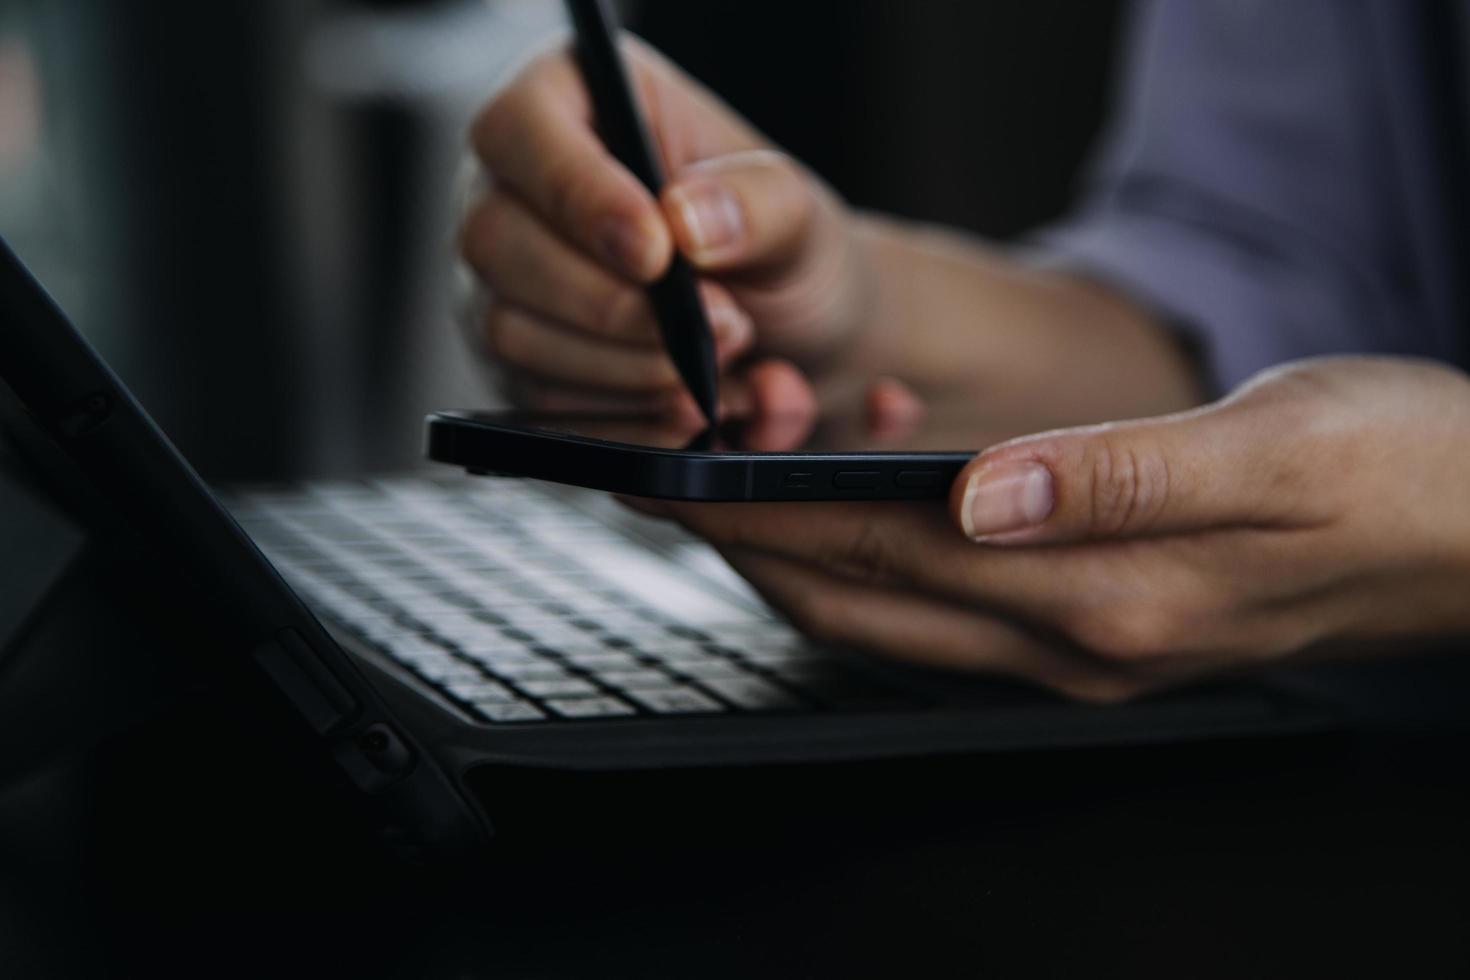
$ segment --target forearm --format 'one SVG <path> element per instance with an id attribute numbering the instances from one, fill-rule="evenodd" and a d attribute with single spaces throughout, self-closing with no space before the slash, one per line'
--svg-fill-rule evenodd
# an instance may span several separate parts
<path id="1" fill-rule="evenodd" d="M 1197 404 L 1202 398 L 1195 367 L 1184 348 L 1141 308 L 1102 286 L 1059 272 L 1034 268 L 960 235 L 869 216 L 858 217 L 857 237 L 869 275 L 866 320 L 856 342 L 842 354 L 834 377 L 896 376 L 936 401 L 1060 423 L 1131 417 L 1171 411 Z"/>

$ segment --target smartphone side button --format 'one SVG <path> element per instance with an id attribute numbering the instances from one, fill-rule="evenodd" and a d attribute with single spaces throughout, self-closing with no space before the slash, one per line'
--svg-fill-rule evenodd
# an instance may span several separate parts
<path id="1" fill-rule="evenodd" d="M 813 486 L 814 473 L 805 471 L 792 471 L 785 474 L 782 480 L 782 487 L 792 489 L 809 489 Z"/>
<path id="2" fill-rule="evenodd" d="M 878 487 L 880 479 L 880 471 L 839 471 L 833 477 L 832 483 L 835 488 L 842 489 L 874 489 Z"/>
<path id="3" fill-rule="evenodd" d="M 922 488 L 937 488 L 943 483 L 943 473 L 938 470 L 904 470 L 898 472 L 895 477 L 895 487 L 915 489 Z"/>

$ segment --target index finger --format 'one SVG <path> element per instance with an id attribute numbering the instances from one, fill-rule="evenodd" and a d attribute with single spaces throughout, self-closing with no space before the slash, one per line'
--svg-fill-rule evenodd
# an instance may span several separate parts
<path id="1" fill-rule="evenodd" d="M 538 58 L 476 117 L 470 133 L 474 150 L 494 178 L 514 188 L 558 233 L 623 274 L 640 281 L 650 281 L 660 274 L 672 256 L 672 238 L 653 197 L 631 173 L 609 153 L 592 129 L 592 110 L 583 84 L 569 56 L 561 50 Z"/>

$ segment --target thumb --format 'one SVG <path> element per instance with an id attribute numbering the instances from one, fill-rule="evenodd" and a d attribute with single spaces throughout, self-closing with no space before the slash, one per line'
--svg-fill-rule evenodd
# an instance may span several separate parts
<path id="1" fill-rule="evenodd" d="M 1286 489 L 1293 455 L 1268 418 L 1235 403 L 1226 402 L 1171 416 L 1057 431 L 1014 440 L 989 449 L 970 462 L 955 481 L 949 498 L 953 517 L 970 539 L 989 544 L 1042 544 L 1184 532 L 1216 527 L 1276 524 L 1289 518 Z"/>
<path id="2" fill-rule="evenodd" d="M 711 272 L 779 265 L 797 254 L 809 236 L 820 213 L 820 189 L 791 158 L 774 150 L 750 150 L 707 159 L 682 170 L 663 192 L 662 203 L 679 250 L 701 271 Z"/>

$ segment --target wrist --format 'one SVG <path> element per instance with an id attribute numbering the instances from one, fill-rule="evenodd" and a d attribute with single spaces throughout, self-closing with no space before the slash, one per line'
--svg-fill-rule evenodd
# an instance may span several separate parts
<path id="1" fill-rule="evenodd" d="M 1470 633 L 1470 477 L 1470 377 L 1446 364 L 1412 358 L 1363 356 L 1322 360 L 1312 376 L 1345 422 L 1324 429 L 1324 439 L 1338 438 L 1335 456 L 1345 460 L 1362 479 L 1337 481 L 1344 496 L 1335 503 L 1345 525 L 1353 529 L 1363 555 L 1372 555 L 1371 573 L 1360 575 L 1371 591 L 1345 613 L 1351 635 L 1421 637 Z M 1356 412 L 1345 412 L 1343 406 L 1360 406 Z M 1312 361 L 1301 370 L 1312 373 Z"/>
<path id="2" fill-rule="evenodd" d="M 936 227 L 909 224 L 875 215 L 856 215 L 854 236 L 866 283 L 863 304 L 852 335 L 856 340 L 839 362 L 848 374 L 896 376 L 929 399 L 1046 427 L 1165 413 L 1200 404 L 1203 393 L 1197 362 L 1160 320 L 1125 296 L 1095 281 L 1061 271 L 1036 268 L 981 240 Z"/>
<path id="3" fill-rule="evenodd" d="M 1462 594 L 1470 597 L 1470 374 L 1458 368 L 1446 368 L 1452 378 L 1451 387 L 1457 391 L 1456 408 L 1451 415 L 1459 421 L 1446 449 L 1447 457 L 1458 464 L 1446 490 L 1446 500 L 1454 502 L 1450 533 L 1455 567 Z M 1453 626 L 1457 630 L 1470 633 L 1470 599 L 1458 605 L 1458 622 Z"/>

